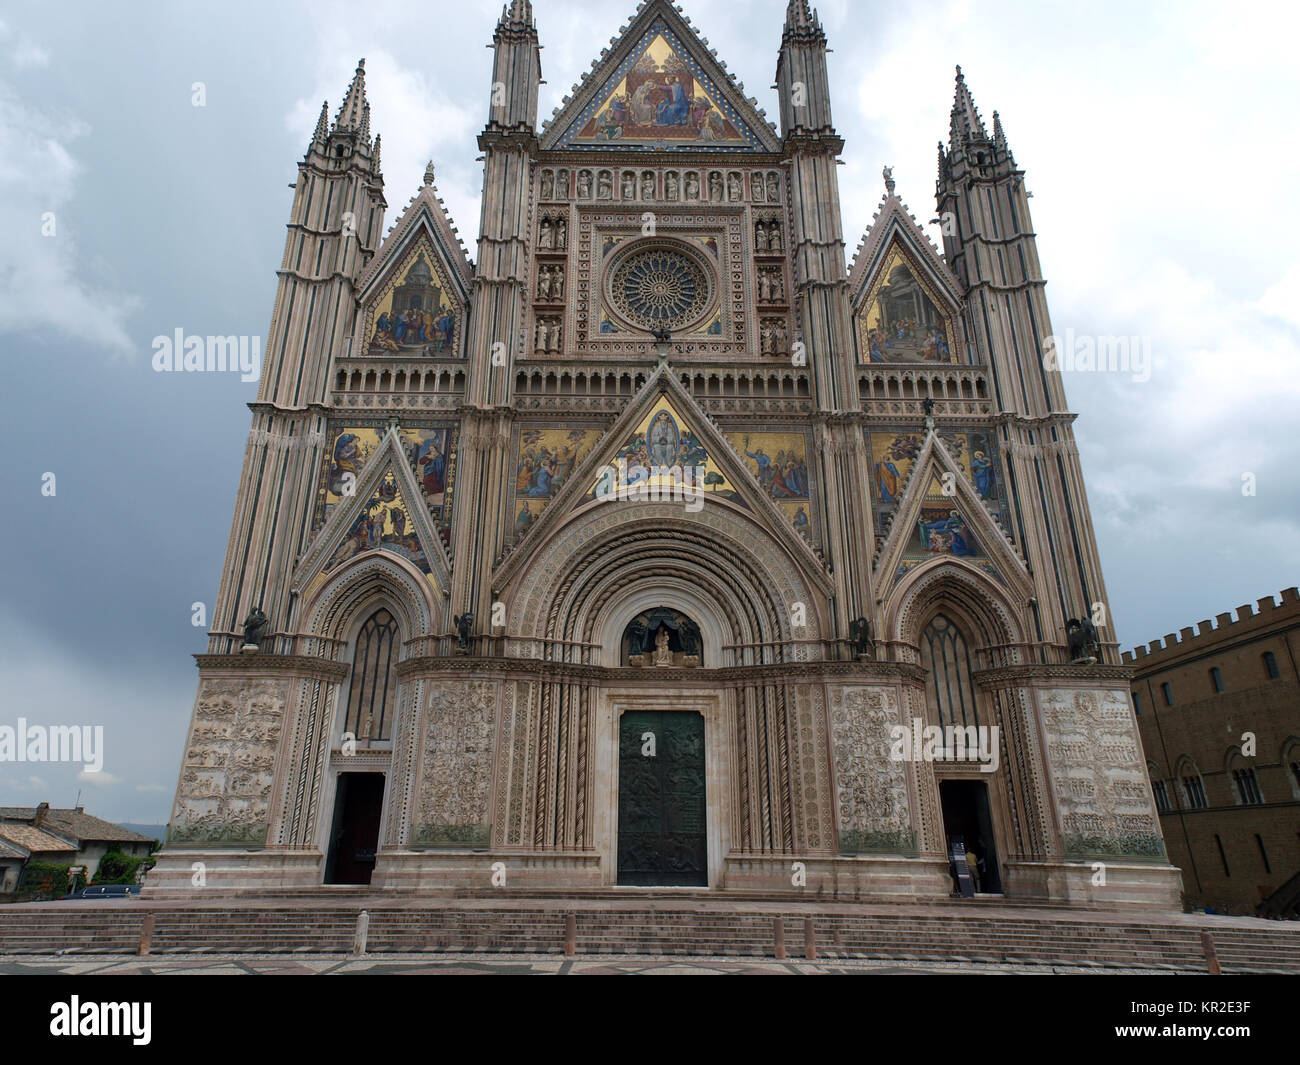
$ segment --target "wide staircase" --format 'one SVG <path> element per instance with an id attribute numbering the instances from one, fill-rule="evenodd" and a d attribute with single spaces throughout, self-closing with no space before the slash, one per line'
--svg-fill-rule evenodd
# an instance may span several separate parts
<path id="1" fill-rule="evenodd" d="M 927 907 L 705 900 L 524 899 L 505 904 L 489 899 L 427 900 L 356 896 L 336 901 L 249 899 L 200 906 L 143 900 L 14 905 L 0 908 L 0 955 L 105 954 L 346 954 L 479 953 L 728 957 L 877 959 L 907 963 L 926 962 L 1167 970 L 1187 972 L 1300 972 L 1300 924 L 1184 915 L 1121 915 L 1062 909 L 962 905 Z"/>

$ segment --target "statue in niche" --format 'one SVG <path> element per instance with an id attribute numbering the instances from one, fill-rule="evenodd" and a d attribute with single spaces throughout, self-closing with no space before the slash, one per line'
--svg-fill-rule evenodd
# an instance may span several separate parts
<path id="1" fill-rule="evenodd" d="M 468 654 L 474 616 L 469 610 L 462 615 L 453 617 L 453 623 L 456 628 L 459 653 Z"/>
<path id="2" fill-rule="evenodd" d="M 688 656 L 699 656 L 701 652 L 702 637 L 698 625 L 692 620 L 684 617 L 680 626 L 679 635 L 684 654 Z"/>
<path id="3" fill-rule="evenodd" d="M 761 326 L 760 333 L 760 355 L 769 356 L 773 354 L 773 335 L 770 323 L 765 321 Z"/>
<path id="4" fill-rule="evenodd" d="M 645 653 L 649 635 L 648 627 L 637 617 L 628 625 L 628 650 L 629 656 L 639 656 Z"/>
<path id="5" fill-rule="evenodd" d="M 653 657 L 653 664 L 657 666 L 673 664 L 672 652 L 669 646 L 669 635 L 666 627 L 660 626 L 655 637 L 655 649 Z"/>
<path id="6" fill-rule="evenodd" d="M 554 247 L 558 250 L 564 250 L 567 246 L 567 219 L 563 218 L 555 219 L 555 240 Z"/>
<path id="7" fill-rule="evenodd" d="M 760 271 L 758 280 L 759 286 L 759 298 L 761 302 L 772 302 L 773 298 L 772 281 L 770 272 L 766 271 Z"/>
<path id="8" fill-rule="evenodd" d="M 643 199 L 648 201 L 655 199 L 655 191 L 656 181 L 654 173 L 648 171 L 643 173 L 641 181 L 641 195 Z"/>
<path id="9" fill-rule="evenodd" d="M 579 199 L 588 199 L 591 195 L 591 171 L 583 170 L 579 172 L 577 182 L 577 195 Z"/>
<path id="10" fill-rule="evenodd" d="M 613 186 L 611 174 L 607 171 L 601 171 L 598 177 L 597 192 L 598 199 L 611 199 L 613 195 Z"/>
<path id="11" fill-rule="evenodd" d="M 1101 650 L 1099 636 L 1095 627 L 1090 618 L 1086 617 L 1082 619 L 1071 618 L 1067 621 L 1066 630 L 1070 659 L 1073 664 L 1094 664 L 1099 660 Z"/>
<path id="12" fill-rule="evenodd" d="M 751 174 L 752 198 L 757 202 L 761 202 L 765 201 L 764 182 L 763 175 L 760 173 Z"/>
<path id="13" fill-rule="evenodd" d="M 781 228 L 779 223 L 774 222 L 769 225 L 769 240 L 768 238 L 769 249 L 774 252 L 782 250 Z"/>
<path id="14" fill-rule="evenodd" d="M 768 239 L 767 228 L 761 221 L 755 224 L 755 250 L 766 252 L 769 246 Z"/>
<path id="15" fill-rule="evenodd" d="M 854 654 L 860 658 L 866 658 L 872 651 L 872 641 L 870 621 L 863 617 L 859 617 L 850 622 L 849 635 Z"/>
<path id="16" fill-rule="evenodd" d="M 677 201 L 679 192 L 679 180 L 676 172 L 669 171 L 665 176 L 665 198 L 671 201 Z"/>
<path id="17" fill-rule="evenodd" d="M 623 199 L 628 200 L 635 198 L 635 177 L 632 172 L 627 171 L 623 173 L 621 187 Z"/>
<path id="18" fill-rule="evenodd" d="M 743 199 L 743 189 L 742 180 L 739 175 L 735 173 L 731 173 L 728 177 L 728 196 L 731 201 L 739 201 Z"/>
<path id="19" fill-rule="evenodd" d="M 243 622 L 244 634 L 244 642 L 241 648 L 241 653 L 259 653 L 260 645 L 269 624 L 269 618 L 258 605 L 254 607 Z"/>
<path id="20" fill-rule="evenodd" d="M 569 171 L 566 169 L 561 169 L 557 171 L 556 180 L 556 198 L 563 200 L 567 199 L 569 195 L 570 182 Z"/>
<path id="21" fill-rule="evenodd" d="M 721 201 L 724 199 L 723 190 L 723 183 L 721 174 L 715 171 L 710 174 L 709 183 L 709 193 L 711 201 Z"/>
<path id="22" fill-rule="evenodd" d="M 543 172 L 541 180 L 541 198 L 548 201 L 554 197 L 554 177 L 551 171 L 547 170 Z"/>
<path id="23" fill-rule="evenodd" d="M 773 324 L 772 329 L 772 343 L 774 355 L 783 355 L 787 353 L 788 349 L 786 328 L 784 322 L 780 320 L 776 320 Z"/>
<path id="24" fill-rule="evenodd" d="M 552 301 L 557 302 L 561 301 L 563 297 L 565 278 L 564 268 L 556 266 L 551 270 L 551 297 Z"/>
<path id="25" fill-rule="evenodd" d="M 551 298 L 552 290 L 552 270 L 548 267 L 542 267 L 539 271 L 537 290 L 537 296 L 540 301 L 549 302 Z"/>
<path id="26" fill-rule="evenodd" d="M 554 245 L 554 232 L 551 221 L 549 217 L 543 216 L 540 223 L 539 240 L 539 247 L 543 249 L 551 249 Z"/>
<path id="27" fill-rule="evenodd" d="M 687 172 L 685 180 L 685 194 L 687 200 L 698 200 L 700 190 L 698 177 L 695 172 Z"/>
<path id="28" fill-rule="evenodd" d="M 774 203 L 779 202 L 779 190 L 778 175 L 770 172 L 767 176 L 767 200 Z"/>

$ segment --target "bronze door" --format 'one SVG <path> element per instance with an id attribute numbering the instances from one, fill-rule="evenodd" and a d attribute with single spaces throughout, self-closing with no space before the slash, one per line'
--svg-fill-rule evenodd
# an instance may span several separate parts
<path id="1" fill-rule="evenodd" d="M 703 715 L 693 712 L 626 712 L 620 719 L 618 845 L 618 883 L 622 885 L 655 886 L 708 886 Z"/>

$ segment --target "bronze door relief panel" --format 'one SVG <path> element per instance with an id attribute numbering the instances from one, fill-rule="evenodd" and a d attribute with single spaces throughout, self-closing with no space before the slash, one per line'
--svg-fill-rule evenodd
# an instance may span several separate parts
<path id="1" fill-rule="evenodd" d="M 703 715 L 695 712 L 633 711 L 622 714 L 619 727 L 618 857 L 618 884 L 639 886 L 708 886 L 704 722 Z"/>

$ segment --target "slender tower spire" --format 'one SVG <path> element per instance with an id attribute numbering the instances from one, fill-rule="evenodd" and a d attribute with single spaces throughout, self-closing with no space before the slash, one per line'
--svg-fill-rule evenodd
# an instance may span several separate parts
<path id="1" fill-rule="evenodd" d="M 1047 339 L 1053 334 L 1023 171 L 1018 170 L 996 111 L 990 137 L 959 66 L 947 150 L 940 146 L 937 204 L 944 231 L 945 257 L 966 290 L 968 325 L 976 348 L 988 362 L 993 397 L 1003 420 L 1001 430 L 1019 542 L 1023 548 L 1038 588 L 1034 608 L 1038 639 L 1057 638 L 1068 618 L 1100 615 L 1095 608 L 1106 600 L 1100 564 L 1090 521 L 1080 464 L 1060 372 L 1048 357 Z M 1099 624 L 1105 642 L 1113 630 Z"/>
<path id="2" fill-rule="evenodd" d="M 825 486 L 827 515 L 835 515 L 828 526 L 826 553 L 836 578 L 835 615 L 840 634 L 847 636 L 849 620 L 869 614 L 871 601 L 869 557 L 863 558 L 857 539 L 870 523 L 868 486 L 860 474 L 863 464 L 854 460 L 863 447 L 860 425 L 840 415 L 859 410 L 853 361 L 852 327 L 838 181 L 838 160 L 844 145 L 833 127 L 827 66 L 827 39 L 816 14 L 805 0 L 790 0 L 783 30 L 776 73 L 792 223 L 790 248 L 802 326 L 799 342 L 803 345 L 814 391 L 820 483 Z"/>
<path id="3" fill-rule="evenodd" d="M 345 352 L 355 318 L 355 284 L 376 251 L 382 232 L 385 204 L 376 156 L 363 131 L 366 112 L 363 67 L 359 65 L 334 123 L 327 128 L 328 103 L 324 106 L 306 153 L 299 165 L 271 323 L 265 338 L 260 379 L 234 523 L 214 615 L 214 630 L 234 632 L 253 607 L 260 606 L 271 619 L 271 631 L 290 631 L 295 604 L 286 579 L 309 534 L 308 526 L 295 520 L 309 496 L 321 460 L 333 362 Z M 214 636 L 210 650 L 218 654 L 238 649 L 225 636 Z"/>

